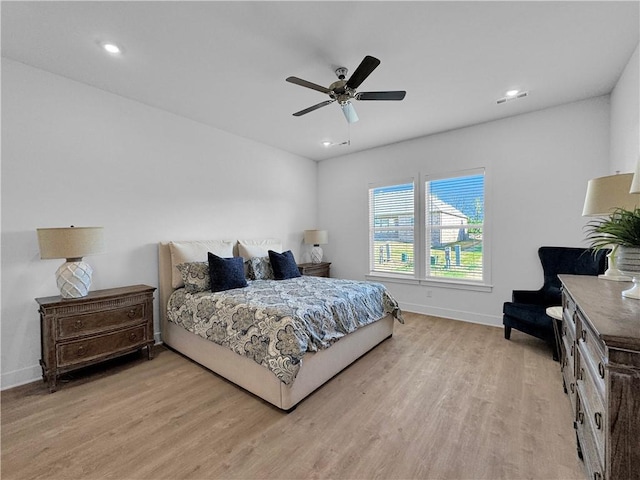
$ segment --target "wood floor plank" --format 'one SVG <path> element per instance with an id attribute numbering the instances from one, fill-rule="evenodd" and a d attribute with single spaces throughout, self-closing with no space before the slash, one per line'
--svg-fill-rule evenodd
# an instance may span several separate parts
<path id="1" fill-rule="evenodd" d="M 304 400 L 293 412 L 286 414 L 169 349 L 160 348 L 151 362 L 135 355 L 69 379 L 54 395 L 40 382 L 1 392 L 1 475 L 3 479 L 266 479 L 275 478 L 488 479 L 584 479 L 584 473 L 576 454 L 569 402 L 562 390 L 559 366 L 544 343 L 514 330 L 511 341 L 504 340 L 501 329 L 408 313 L 405 325 L 396 325 L 394 335 Z"/>

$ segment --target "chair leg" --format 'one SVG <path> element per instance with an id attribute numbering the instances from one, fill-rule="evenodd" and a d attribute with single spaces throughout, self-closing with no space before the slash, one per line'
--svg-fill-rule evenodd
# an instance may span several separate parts
<path id="1" fill-rule="evenodd" d="M 505 325 L 504 330 L 504 338 L 508 340 L 510 339 L 511 331 L 511 327 Z"/>

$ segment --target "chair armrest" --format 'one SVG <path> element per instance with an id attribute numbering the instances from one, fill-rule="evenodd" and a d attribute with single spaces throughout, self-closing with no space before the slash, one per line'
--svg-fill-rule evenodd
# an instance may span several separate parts
<path id="1" fill-rule="evenodd" d="M 546 295 L 540 290 L 535 291 L 523 290 L 514 290 L 512 293 L 512 303 L 520 303 L 538 305 L 545 305 Z"/>

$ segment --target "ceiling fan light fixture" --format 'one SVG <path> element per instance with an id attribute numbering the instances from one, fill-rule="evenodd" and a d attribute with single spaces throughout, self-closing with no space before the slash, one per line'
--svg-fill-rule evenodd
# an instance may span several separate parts
<path id="1" fill-rule="evenodd" d="M 359 119 L 354 107 L 353 106 L 350 102 L 345 102 L 340 105 L 346 119 L 347 119 L 348 123 L 354 123 L 358 121 Z"/>

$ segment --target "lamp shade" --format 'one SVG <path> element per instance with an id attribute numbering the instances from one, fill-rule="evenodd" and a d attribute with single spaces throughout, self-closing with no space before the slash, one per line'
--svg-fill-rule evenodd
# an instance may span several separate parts
<path id="1" fill-rule="evenodd" d="M 611 214 L 614 209 L 619 208 L 627 210 L 633 210 L 640 206 L 640 196 L 629 193 L 631 186 L 633 175 L 632 173 L 626 173 L 590 179 L 588 183 L 584 206 L 582 216 L 602 216 Z"/>
<path id="2" fill-rule="evenodd" d="M 636 165 L 636 169 L 631 185 L 629 192 L 631 194 L 640 194 L 640 157 L 639 157 Z"/>
<path id="3" fill-rule="evenodd" d="M 326 244 L 328 243 L 328 232 L 324 230 L 304 230 L 304 242 L 307 244 L 311 244 L 315 245 Z"/>
<path id="4" fill-rule="evenodd" d="M 103 227 L 75 227 L 52 228 L 41 228 L 37 229 L 40 253 L 41 259 L 54 259 L 59 258 L 72 259 L 81 258 L 85 256 L 104 252 L 104 248 Z"/>

